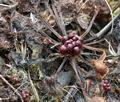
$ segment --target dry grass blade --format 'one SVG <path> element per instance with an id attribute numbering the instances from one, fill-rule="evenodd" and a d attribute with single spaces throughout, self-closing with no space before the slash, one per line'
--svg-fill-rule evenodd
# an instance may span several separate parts
<path id="1" fill-rule="evenodd" d="M 60 72 L 64 65 L 67 59 L 65 58 L 64 57 L 63 61 L 59 67 L 57 71 L 55 76 L 57 76 L 59 72 Z"/>
<path id="2" fill-rule="evenodd" d="M 56 7 L 58 8 L 56 9 L 55 5 L 52 5 L 53 11 L 54 11 L 56 20 L 61 30 L 63 35 L 67 35 L 66 34 L 65 26 L 63 21 L 62 16 L 60 9 L 60 7 Z M 59 4 L 58 6 L 60 6 Z M 59 12 L 59 13 L 58 14 L 58 12 Z"/>
<path id="3" fill-rule="evenodd" d="M 30 82 L 32 90 L 35 96 L 35 101 L 37 102 L 41 102 L 41 100 L 40 99 L 37 91 L 32 80 L 31 81 L 30 72 L 28 70 L 28 75 Z"/>
<path id="4" fill-rule="evenodd" d="M 103 52 L 103 50 L 99 48 L 92 47 L 85 44 L 84 43 L 83 47 L 90 50 L 94 51 Z"/>
<path id="5" fill-rule="evenodd" d="M 74 58 L 73 58 L 71 62 L 71 64 L 76 75 L 76 79 L 77 78 L 79 82 L 78 82 L 80 85 L 82 89 L 82 82 L 78 73 L 76 66 L 76 62 Z"/>

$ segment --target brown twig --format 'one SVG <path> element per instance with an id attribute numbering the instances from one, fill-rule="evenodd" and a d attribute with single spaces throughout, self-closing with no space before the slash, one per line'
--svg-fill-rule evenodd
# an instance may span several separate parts
<path id="1" fill-rule="evenodd" d="M 105 40 L 103 39 L 99 39 L 101 40 L 91 42 L 89 43 L 84 44 L 86 45 L 91 45 L 99 43 Z"/>
<path id="2" fill-rule="evenodd" d="M 63 20 L 62 14 L 60 10 L 59 11 L 59 12 L 61 23 L 62 28 L 61 29 L 64 35 L 68 35 L 66 33 L 65 24 Z"/>
<path id="3" fill-rule="evenodd" d="M 86 94 L 83 88 L 83 84 L 78 73 L 76 66 L 76 59 L 74 58 L 72 58 L 71 64 L 75 72 L 77 78 L 79 82 L 78 84 L 79 84 L 82 91 L 83 97 L 84 95 L 85 100 L 88 100 L 86 98 Z"/>
<path id="4" fill-rule="evenodd" d="M 40 99 L 37 91 L 32 80 L 31 79 L 29 69 L 28 71 L 28 75 L 30 83 L 33 93 L 35 97 L 35 101 L 37 102 L 41 102 L 41 100 Z"/>
<path id="5" fill-rule="evenodd" d="M 56 73 L 55 72 L 55 76 L 57 76 L 59 72 L 60 72 L 64 65 L 67 59 L 68 58 L 64 58 L 63 61 L 59 67 Z"/>
<path id="6" fill-rule="evenodd" d="M 103 50 L 102 49 L 93 47 L 83 44 L 83 48 L 84 48 L 94 51 L 103 52 Z"/>
<path id="7" fill-rule="evenodd" d="M 82 89 L 82 82 L 79 75 L 76 67 L 76 63 L 75 58 L 72 58 L 71 64 L 76 75 L 76 77 L 78 80 L 81 87 Z"/>
<path id="8" fill-rule="evenodd" d="M 16 94 L 17 95 L 18 95 L 21 101 L 21 102 L 25 102 L 24 101 L 22 97 L 19 93 L 7 80 L 0 74 L 0 79 L 1 79 L 13 90 Z"/>

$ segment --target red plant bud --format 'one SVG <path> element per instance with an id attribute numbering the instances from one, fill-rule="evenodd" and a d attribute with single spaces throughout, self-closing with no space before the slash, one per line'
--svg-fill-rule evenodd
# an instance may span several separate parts
<path id="1" fill-rule="evenodd" d="M 73 39 L 73 41 L 77 41 L 79 39 L 75 36 L 71 39 Z"/>
<path id="2" fill-rule="evenodd" d="M 68 44 L 67 46 L 68 50 L 72 50 L 73 49 L 73 45 L 72 44 Z"/>
<path id="3" fill-rule="evenodd" d="M 73 38 L 75 34 L 71 32 L 72 33 L 69 33 L 68 37 L 69 39 Z"/>
<path id="4" fill-rule="evenodd" d="M 29 96 L 29 92 L 25 90 L 24 91 L 23 89 L 21 94 L 23 98 L 27 98 Z"/>
<path id="5" fill-rule="evenodd" d="M 67 45 L 73 42 L 73 40 L 71 38 L 69 41 L 68 39 L 65 43 L 65 45 Z"/>
<path id="6" fill-rule="evenodd" d="M 103 85 L 104 86 L 106 86 L 105 82 Z"/>
<path id="7" fill-rule="evenodd" d="M 105 85 L 108 87 L 111 85 L 109 83 Z"/>
<path id="8" fill-rule="evenodd" d="M 82 45 L 82 44 L 80 40 L 78 40 L 75 42 L 77 47 L 78 45 L 81 49 Z"/>
<path id="9" fill-rule="evenodd" d="M 67 49 L 65 45 L 62 45 L 59 50 L 60 50 L 61 55 L 62 54 L 66 54 L 67 50 Z"/>
<path id="10" fill-rule="evenodd" d="M 112 88 L 110 86 L 106 88 L 109 90 Z"/>
<path id="11" fill-rule="evenodd" d="M 62 36 L 60 39 L 63 43 L 68 40 L 68 36 Z"/>
<path id="12" fill-rule="evenodd" d="M 108 80 L 104 80 L 104 84 L 105 82 L 106 84 L 110 82 Z"/>
<path id="13" fill-rule="evenodd" d="M 71 39 L 67 40 L 71 43 L 74 41 Z"/>
<path id="14" fill-rule="evenodd" d="M 80 52 L 80 48 L 76 46 L 75 48 L 74 46 L 74 55 L 78 55 Z"/>
<path id="15" fill-rule="evenodd" d="M 74 41 L 73 40 L 72 44 L 75 48 L 76 45 L 76 42 Z"/>

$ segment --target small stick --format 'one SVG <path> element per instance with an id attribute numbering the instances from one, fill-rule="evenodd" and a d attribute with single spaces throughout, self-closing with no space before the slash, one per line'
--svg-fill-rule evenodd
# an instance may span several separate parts
<path id="1" fill-rule="evenodd" d="M 64 58 L 63 61 L 59 67 L 56 73 L 55 74 L 56 77 L 59 72 L 60 72 L 64 65 L 67 59 L 68 58 Z"/>
<path id="2" fill-rule="evenodd" d="M 29 69 L 28 70 L 28 75 L 31 87 L 33 92 L 35 96 L 36 102 L 41 102 L 41 100 L 40 99 L 37 91 L 32 80 L 31 79 Z"/>
<path id="3" fill-rule="evenodd" d="M 62 14 L 60 10 L 59 11 L 60 18 L 61 24 L 61 29 L 64 35 L 67 35 L 66 32 L 65 24 L 64 23 Z"/>
<path id="4" fill-rule="evenodd" d="M 93 47 L 83 44 L 83 47 L 90 50 L 101 52 L 103 52 L 103 50 L 102 49 Z"/>
<path id="5" fill-rule="evenodd" d="M 78 13 L 81 11 L 82 7 L 86 6 L 84 5 L 90 0 L 86 0 L 81 6 L 78 11 Z M 83 2 L 83 0 L 81 0 L 79 3 L 79 4 Z"/>
<path id="6" fill-rule="evenodd" d="M 0 73 L 0 79 L 1 79 L 13 90 L 16 94 L 17 95 L 18 95 L 21 101 L 21 102 L 25 102 L 24 101 L 22 97 L 18 91 L 16 91 L 16 89 L 3 77 Z"/>
<path id="7" fill-rule="evenodd" d="M 75 72 L 76 76 L 79 81 L 79 83 L 82 89 L 82 82 L 79 75 L 76 67 L 76 62 L 74 57 L 71 62 L 71 64 L 73 68 L 73 69 Z"/>
<path id="8" fill-rule="evenodd" d="M 14 2 L 14 3 L 15 4 L 11 5 L 0 4 L 0 12 L 4 11 L 5 10 L 11 9 L 17 6 L 18 4 L 18 2 Z"/>
<path id="9" fill-rule="evenodd" d="M 50 13 L 50 15 L 49 16 L 54 18 L 54 22 L 55 20 L 56 19 L 52 9 L 51 8 L 50 3 L 49 5 L 47 1 L 46 4 L 45 2 L 46 6 L 48 9 Z M 55 21 L 53 26 L 52 24 L 52 27 L 54 27 L 55 23 Z"/>
<path id="10" fill-rule="evenodd" d="M 50 48 L 53 49 L 58 46 L 62 44 L 61 43 L 57 43 L 55 44 Z"/>
<path id="11" fill-rule="evenodd" d="M 23 83 L 15 90 L 17 91 L 24 85 L 27 83 Z M 12 97 L 12 96 L 15 92 L 9 96 L 9 98 Z M 27 86 L 28 86 L 28 85 L 27 84 Z"/>
<path id="12" fill-rule="evenodd" d="M 47 3 L 49 2 L 45 3 L 47 8 L 48 8 L 48 9 L 50 13 L 50 16 L 51 14 L 54 18 L 55 20 L 55 16 L 49 4 Z"/>
<path id="13" fill-rule="evenodd" d="M 111 18 L 112 20 L 111 19 L 112 23 L 111 25 L 111 29 L 110 33 L 112 33 L 114 24 L 113 17 L 113 11 L 110 5 L 107 0 L 104 0 L 106 3 L 110 11 Z"/>
<path id="14" fill-rule="evenodd" d="M 86 94 L 83 88 L 83 85 L 79 75 L 76 67 L 76 62 L 74 57 L 71 62 L 71 64 L 75 72 L 77 78 L 79 82 L 79 84 L 80 86 L 85 99 L 86 101 L 87 99 L 86 98 Z"/>
<path id="15" fill-rule="evenodd" d="M 93 42 L 87 43 L 84 45 L 91 45 L 99 43 L 105 40 L 103 39 Z"/>

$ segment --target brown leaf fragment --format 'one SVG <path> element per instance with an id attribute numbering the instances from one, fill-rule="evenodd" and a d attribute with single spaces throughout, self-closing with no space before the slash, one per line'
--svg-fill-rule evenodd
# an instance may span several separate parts
<path id="1" fill-rule="evenodd" d="M 106 101 L 103 97 L 97 96 L 93 96 L 95 97 L 92 97 L 90 102 L 106 102 Z"/>
<path id="2" fill-rule="evenodd" d="M 98 77 L 100 77 L 102 79 L 108 74 L 109 70 L 108 66 L 104 63 L 105 57 L 106 59 L 106 54 L 104 50 L 103 53 L 100 58 L 96 60 L 92 60 L 93 65 L 94 64 Z"/>

